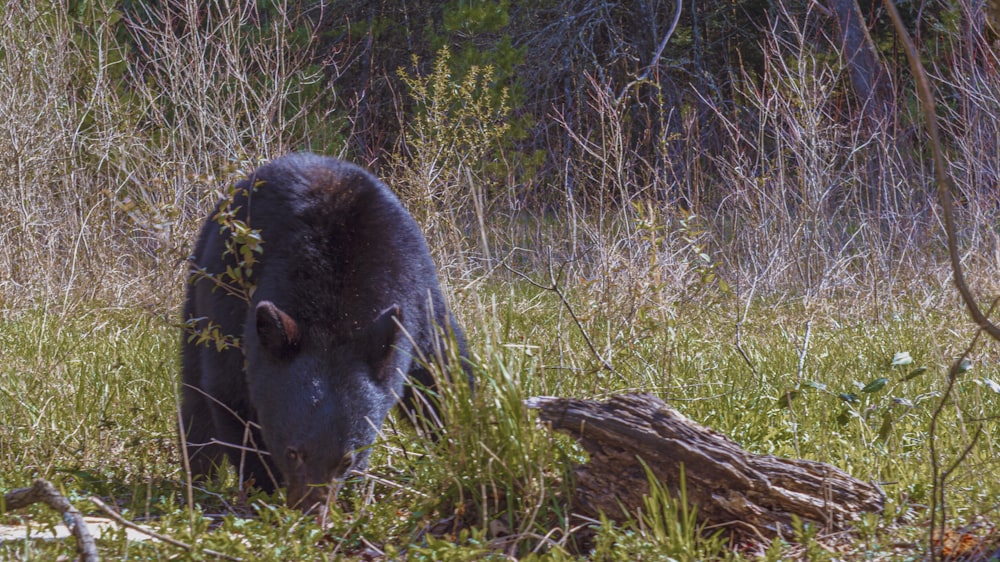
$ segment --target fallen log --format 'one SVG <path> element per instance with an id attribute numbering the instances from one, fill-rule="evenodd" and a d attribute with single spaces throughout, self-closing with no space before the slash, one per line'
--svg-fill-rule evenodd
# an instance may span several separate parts
<path id="1" fill-rule="evenodd" d="M 618 395 L 605 402 L 549 397 L 530 398 L 526 405 L 539 411 L 539 418 L 553 429 L 574 436 L 590 455 L 590 462 L 576 467 L 574 509 L 593 518 L 601 513 L 620 521 L 636 514 L 649 490 L 645 463 L 653 475 L 677 497 L 681 471 L 685 474 L 687 500 L 695 507 L 699 522 L 714 527 L 725 527 L 737 538 L 756 540 L 791 535 L 793 515 L 833 532 L 843 531 L 864 512 L 882 512 L 885 496 L 878 486 L 856 479 L 836 467 L 819 462 L 748 453 L 726 436 L 690 420 L 653 395 Z"/>

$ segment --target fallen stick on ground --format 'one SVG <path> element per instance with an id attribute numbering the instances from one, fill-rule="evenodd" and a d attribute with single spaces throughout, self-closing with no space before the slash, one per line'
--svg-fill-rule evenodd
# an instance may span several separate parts
<path id="1" fill-rule="evenodd" d="M 4 494 L 4 504 L 7 510 L 20 509 L 41 502 L 62 514 L 63 520 L 77 540 L 77 550 L 81 562 L 96 562 L 100 560 L 94 538 L 84 521 L 82 514 L 49 482 L 43 479 L 36 479 L 31 487 L 16 489 Z"/>
<path id="2" fill-rule="evenodd" d="M 109 516 L 113 520 L 124 527 L 134 530 L 160 541 L 181 548 L 190 552 L 195 550 L 193 546 L 168 536 L 158 533 L 127 520 L 97 497 L 91 497 L 90 500 Z M 202 549 L 201 552 L 208 555 L 236 562 L 242 562 L 242 559 L 209 549 Z"/>

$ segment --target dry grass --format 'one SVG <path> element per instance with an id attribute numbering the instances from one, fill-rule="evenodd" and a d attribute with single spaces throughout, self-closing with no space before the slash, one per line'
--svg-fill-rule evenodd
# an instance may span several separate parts
<path id="1" fill-rule="evenodd" d="M 0 280 L 0 296 L 17 306 L 35 303 L 71 305 L 96 299 L 105 302 L 177 305 L 177 293 L 165 294 L 160 288 L 179 284 L 182 261 L 198 224 L 232 179 L 259 163 L 291 149 L 310 147 L 303 135 L 316 122 L 339 135 L 338 121 L 321 104 L 334 92 L 328 86 L 335 77 L 307 65 L 309 57 L 291 46 L 291 31 L 308 31 L 308 15 L 274 17 L 262 27 L 269 41 L 256 42 L 244 32 L 247 19 L 262 17 L 251 4 L 223 1 L 206 4 L 179 0 L 162 3 L 161 10 L 135 14 L 123 25 L 117 25 L 123 14 L 100 3 L 87 3 L 74 13 L 64 5 L 22 0 L 6 4 L 3 25 L 12 32 L 3 36 L 0 81 L 0 113 L 5 131 L 0 137 L 0 162 L 7 171 L 0 182 L 2 220 L 0 266 L 11 274 Z M 318 149 L 325 148 L 325 134 L 309 137 Z M 128 41 L 115 36 L 125 30 Z"/>
<path id="2" fill-rule="evenodd" d="M 722 278 L 747 294 L 793 294 L 810 298 L 863 293 L 888 304 L 898 295 L 938 287 L 947 274 L 918 128 L 902 113 L 894 123 L 870 123 L 846 117 L 838 86 L 843 69 L 813 53 L 790 17 L 782 34 L 771 33 L 765 74 L 736 81 L 743 108 L 713 108 L 724 133 L 719 150 L 705 155 L 715 173 L 676 178 L 671 156 L 696 150 L 696 123 L 676 115 L 663 115 L 653 159 L 627 149 L 638 133 L 630 124 L 628 98 L 593 78 L 589 110 L 602 117 L 599 130 L 577 131 L 563 123 L 569 143 L 560 185 L 547 186 L 553 204 L 540 210 L 523 207 L 518 191 L 527 180 L 503 173 L 506 101 L 486 98 L 489 68 L 451 77 L 441 61 L 427 77 L 403 75 L 416 111 L 388 177 L 424 224 L 447 277 L 469 282 L 512 265 L 517 270 L 541 270 L 561 264 L 578 279 L 613 281 L 627 295 L 655 287 L 676 296 L 694 285 Z M 150 301 L 153 287 L 174 285 L 193 232 L 204 213 L 234 176 L 280 153 L 310 146 L 342 153 L 350 120 L 308 100 L 338 95 L 333 76 L 312 67 L 290 33 L 311 30 L 309 15 L 270 16 L 261 26 L 271 40 L 257 43 L 244 36 L 244 22 L 265 17 L 254 8 L 219 1 L 202 10 L 193 2 L 171 1 L 162 11 L 131 15 L 128 59 L 110 24 L 117 14 L 92 6 L 70 18 L 64 9 L 24 0 L 11 3 L 5 13 L 0 101 L 5 134 L 0 137 L 2 213 L 0 294 L 8 304 Z M 997 55 L 977 47 L 982 37 L 958 38 L 961 69 L 940 74 L 951 100 L 944 115 L 952 143 L 949 157 L 961 197 L 960 219 L 966 261 L 980 276 L 994 278 L 1000 255 L 997 233 L 998 130 L 1000 76 L 980 59 Z"/>

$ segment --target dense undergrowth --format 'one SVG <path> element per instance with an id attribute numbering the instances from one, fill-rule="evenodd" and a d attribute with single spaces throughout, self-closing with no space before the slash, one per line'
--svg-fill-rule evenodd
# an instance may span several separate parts
<path id="1" fill-rule="evenodd" d="M 593 76 L 588 105 L 601 119 L 599 128 L 583 131 L 564 120 L 563 168 L 547 177 L 545 204 L 528 205 L 523 196 L 531 157 L 506 144 L 514 94 L 495 87 L 490 67 L 454 73 L 449 51 L 400 71 L 403 138 L 377 171 L 398 192 L 425 230 L 453 308 L 469 333 L 479 389 L 473 397 L 459 385 L 442 393 L 447 430 L 436 443 L 394 419 L 375 446 L 369 474 L 346 487 L 326 529 L 282 506 L 281 497 L 245 496 L 232 480 L 189 490 L 175 441 L 177 361 L 186 257 L 200 221 L 228 186 L 253 166 L 286 151 L 308 148 L 347 157 L 354 121 L 322 105 L 340 93 L 307 54 L 288 47 L 308 41 L 278 16 L 268 21 L 267 41 L 244 34 L 250 8 L 221 3 L 208 33 L 176 33 L 177 21 L 204 17 L 191 3 L 173 3 L 175 20 L 152 11 L 121 29 L 121 13 L 99 2 L 65 5 L 24 0 L 5 4 L 0 55 L 0 216 L 0 489 L 26 486 L 36 476 L 55 480 L 84 511 L 97 513 L 87 498 L 98 495 L 132 519 L 202 549 L 191 555 L 158 543 L 127 542 L 123 534 L 99 542 L 106 559 L 206 558 L 210 548 L 249 560 L 550 558 L 555 559 L 921 559 L 930 548 L 926 523 L 933 505 L 931 466 L 954 467 L 944 482 L 949 529 L 972 536 L 995 532 L 1000 492 L 996 414 L 1000 406 L 997 343 L 978 341 L 931 434 L 931 418 L 944 397 L 948 371 L 976 336 L 952 291 L 916 118 L 904 105 L 891 125 L 843 120 L 836 105 L 844 68 L 817 54 L 789 20 L 766 44 L 767 72 L 737 81 L 739 98 L 759 120 L 725 107 L 712 108 L 726 135 L 711 167 L 681 178 L 664 173 L 686 136 L 657 139 L 658 161 L 630 152 L 631 115 L 616 86 Z M 808 527 L 758 550 L 742 550 L 701 529 L 668 497 L 653 498 L 651 511 L 623 524 L 580 519 L 569 505 L 573 465 L 586 457 L 571 441 L 537 426 L 522 401 L 536 394 L 598 398 L 621 392 L 654 392 L 691 418 L 734 438 L 750 451 L 829 462 L 862 479 L 880 482 L 887 495 L 886 513 L 862 519 L 848 538 Z M 950 136 L 948 156 L 959 195 L 963 258 L 984 301 L 996 285 L 998 257 L 996 181 L 1000 148 L 1000 82 L 995 65 L 956 55 L 941 113 Z M 45 541 L 0 542 L 0 558 L 41 560 L 74 555 L 71 543 Z M 27 524 L 39 534 L 58 524 L 57 517 L 39 508 L 0 514 L 0 524 Z M 159 56 L 134 57 L 138 45 Z"/>

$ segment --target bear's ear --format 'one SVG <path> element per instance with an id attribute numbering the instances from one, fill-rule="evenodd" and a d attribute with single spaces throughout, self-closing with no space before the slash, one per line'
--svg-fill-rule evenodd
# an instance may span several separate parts
<path id="1" fill-rule="evenodd" d="M 392 346 L 396 343 L 403 317 L 402 311 L 399 305 L 394 305 L 379 313 L 378 317 L 374 321 L 367 329 L 363 339 L 363 347 L 368 363 L 376 372 L 381 374 L 382 368 L 392 352 Z"/>
<path id="2" fill-rule="evenodd" d="M 299 329 L 296 322 L 286 313 L 278 308 L 275 304 L 269 301 L 261 301 L 256 307 L 256 328 L 259 339 L 263 347 L 277 357 L 284 357 L 290 354 L 298 347 L 299 339 Z"/>

